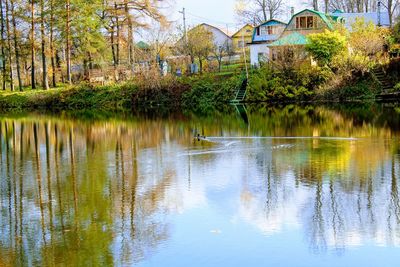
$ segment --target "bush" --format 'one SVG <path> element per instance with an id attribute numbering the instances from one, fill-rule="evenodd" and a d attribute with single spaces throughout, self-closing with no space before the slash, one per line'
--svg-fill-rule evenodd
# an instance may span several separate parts
<path id="1" fill-rule="evenodd" d="M 325 32 L 321 33 L 310 34 L 307 38 L 308 38 L 308 44 L 306 45 L 306 49 L 313 57 L 315 59 L 322 65 L 327 65 L 331 60 L 335 56 L 346 49 L 346 37 L 342 35 L 338 32 L 333 32 L 326 30 Z"/>
<path id="2" fill-rule="evenodd" d="M 308 65 L 303 65 L 298 69 L 283 73 L 275 71 L 267 66 L 260 69 L 252 75 L 249 83 L 248 96 L 247 100 L 254 101 L 281 100 L 295 101 L 302 100 L 310 100 L 315 93 L 316 88 L 328 80 L 332 74 L 329 68 L 325 67 L 312 67 Z"/>
<path id="3" fill-rule="evenodd" d="M 357 76 L 349 77 L 345 79 L 342 77 L 336 77 L 318 91 L 318 97 L 327 100 L 350 100 L 371 99 L 375 97 L 380 91 L 380 85 L 376 83 L 370 74 L 366 74 L 358 77 Z"/>
<path id="4" fill-rule="evenodd" d="M 234 98 L 235 94 L 239 87 L 244 77 L 238 76 L 223 80 L 219 80 L 211 76 L 202 76 L 188 79 L 183 82 L 190 85 L 191 89 L 183 93 L 182 98 L 182 105 L 185 109 L 189 109 L 197 113 L 207 113 L 215 109 L 219 110 L 221 108 L 227 103 Z"/>
<path id="5" fill-rule="evenodd" d="M 400 92 L 400 83 L 396 84 L 394 87 L 394 91 L 396 92 Z"/>

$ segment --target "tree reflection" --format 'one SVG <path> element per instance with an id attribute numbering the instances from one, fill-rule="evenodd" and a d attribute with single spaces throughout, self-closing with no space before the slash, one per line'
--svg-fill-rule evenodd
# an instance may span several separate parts
<path id="1" fill-rule="evenodd" d="M 206 179 L 198 181 L 206 168 L 216 168 L 227 162 L 232 178 L 218 185 L 220 190 L 225 190 L 229 198 L 236 199 L 236 191 L 229 191 L 230 184 L 239 181 L 240 190 L 238 212 L 246 221 L 270 235 L 281 231 L 288 222 L 301 225 L 310 248 L 317 254 L 333 248 L 339 253 L 348 247 L 372 240 L 380 244 L 400 244 L 400 204 L 398 188 L 399 159 L 398 142 L 389 139 L 399 134 L 369 113 L 355 120 L 350 111 L 331 108 L 289 106 L 284 108 L 265 107 L 259 112 L 249 109 L 249 129 L 233 115 L 220 115 L 212 117 L 180 117 L 174 121 L 158 119 L 142 119 L 94 121 L 63 119 L 45 116 L 0 119 L 0 265 L 78 265 L 132 265 L 150 257 L 171 235 L 168 216 L 183 206 L 188 199 L 202 193 L 204 198 L 210 197 L 209 189 L 216 185 Z M 272 140 L 250 140 L 237 142 L 238 150 L 228 156 L 230 146 L 224 147 L 224 153 L 207 153 L 197 156 L 190 155 L 186 158 L 187 151 L 213 151 L 218 144 L 193 143 L 193 129 L 200 129 L 205 136 L 314 136 L 314 139 Z M 341 136 L 380 137 L 366 140 L 323 140 L 320 136 Z M 189 189 L 187 178 L 188 171 L 191 177 Z M 377 109 L 382 115 L 385 109 Z M 235 158 L 238 166 L 232 163 Z"/>

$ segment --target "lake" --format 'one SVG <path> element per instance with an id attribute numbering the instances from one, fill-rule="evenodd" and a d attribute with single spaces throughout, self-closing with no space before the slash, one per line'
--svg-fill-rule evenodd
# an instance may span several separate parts
<path id="1" fill-rule="evenodd" d="M 397 266 L 400 259 L 400 107 L 395 105 L 371 104 L 356 104 L 330 106 L 294 105 L 274 107 L 265 106 L 231 107 L 228 111 L 199 115 L 177 112 L 166 114 L 102 114 L 94 112 L 47 114 L 2 114 L 0 118 L 0 266 L 203 266 L 365 266 Z"/>

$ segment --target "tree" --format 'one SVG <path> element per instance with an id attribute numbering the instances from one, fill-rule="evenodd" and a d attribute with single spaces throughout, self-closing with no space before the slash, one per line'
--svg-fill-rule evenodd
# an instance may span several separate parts
<path id="1" fill-rule="evenodd" d="M 229 51 L 232 50 L 231 44 L 227 41 L 222 45 L 216 45 L 215 43 L 212 52 L 212 53 L 217 60 L 218 64 L 218 69 L 221 73 L 222 61 L 224 57 L 229 55 Z"/>
<path id="2" fill-rule="evenodd" d="M 31 56 L 31 85 L 32 89 L 36 89 L 35 69 L 35 2 L 34 0 L 30 0 L 31 16 L 31 32 L 30 36 Z"/>
<path id="3" fill-rule="evenodd" d="M 359 52 L 366 56 L 372 57 L 379 53 L 379 52 L 383 51 L 384 47 L 388 40 L 388 37 L 390 32 L 386 29 L 378 27 L 372 23 L 366 23 L 364 19 L 357 19 L 355 23 L 352 26 L 352 30 L 349 36 L 349 44 L 352 50 Z"/>
<path id="4" fill-rule="evenodd" d="M 46 51 L 46 44 L 45 25 L 45 11 L 44 0 L 40 0 L 40 7 L 41 21 L 40 25 L 41 37 L 41 47 L 42 67 L 42 85 L 44 90 L 48 90 L 49 89 L 48 78 L 47 68 Z"/>
<path id="5" fill-rule="evenodd" d="M 71 9 L 70 0 L 66 0 L 66 23 L 65 30 L 66 54 L 66 58 L 67 76 L 67 80 L 70 85 L 72 83 L 71 68 L 71 52 L 70 33 L 71 29 L 70 29 Z"/>
<path id="6" fill-rule="evenodd" d="M 19 90 L 22 91 L 23 91 L 23 86 L 21 78 L 20 58 L 19 46 L 17 33 L 17 29 L 16 18 L 15 9 L 14 0 L 10 0 L 11 10 L 12 21 L 13 27 L 13 33 L 14 47 L 16 62 L 17 71 L 17 75 Z"/>
<path id="7" fill-rule="evenodd" d="M 393 31 L 393 36 L 394 40 L 396 43 L 400 43 L 400 17 L 395 25 L 394 24 Z"/>
<path id="8" fill-rule="evenodd" d="M 385 5 L 387 9 L 389 14 L 389 19 L 391 27 L 392 26 L 394 22 L 394 18 L 396 11 L 399 7 L 400 5 L 400 1 L 398 0 L 386 0 L 382 1 L 384 5 Z"/>
<path id="9" fill-rule="evenodd" d="M 326 30 L 325 32 L 321 33 L 312 34 L 308 36 L 308 42 L 306 46 L 306 50 L 311 54 L 313 58 L 317 60 L 321 65 L 325 65 L 329 64 L 333 57 L 342 51 L 346 49 L 346 37 L 337 32 L 333 32 Z"/>
<path id="10" fill-rule="evenodd" d="M 276 18 L 282 13 L 284 5 L 284 0 L 237 0 L 235 11 L 241 23 L 242 22 L 249 23 L 254 25 L 259 24 L 268 20 Z"/>
<path id="11" fill-rule="evenodd" d="M 181 54 L 190 56 L 191 62 L 193 65 L 197 57 L 197 61 L 198 59 L 201 74 L 203 71 L 203 64 L 204 60 L 208 59 L 214 48 L 215 47 L 213 34 L 206 28 L 201 25 L 192 29 L 187 32 L 187 41 L 185 41 L 183 37 L 179 40 L 176 46 L 178 54 Z"/>
<path id="12" fill-rule="evenodd" d="M 51 62 L 52 72 L 52 87 L 56 87 L 57 86 L 56 77 L 56 64 L 55 53 L 54 34 L 55 8 L 55 0 L 50 0 L 50 41 L 49 39 L 50 45 Z"/>
<path id="13" fill-rule="evenodd" d="M 10 88 L 12 92 L 14 90 L 13 71 L 12 52 L 11 35 L 10 18 L 9 20 L 10 14 L 10 12 L 8 0 L 5 0 L 6 12 L 6 22 L 7 36 L 8 54 L 9 66 L 10 84 Z"/>
<path id="14" fill-rule="evenodd" d="M 116 67 L 125 57 L 131 67 L 134 62 L 134 33 L 156 21 L 162 24 L 166 22 L 163 9 L 169 1 L 148 0 L 13 0 L 0 0 L 0 52 L 3 63 L 1 68 L 2 84 L 2 90 L 9 86 L 12 90 L 14 86 L 14 79 L 18 78 L 18 84 L 21 91 L 24 83 L 29 84 L 35 89 L 37 80 L 37 65 L 40 64 L 42 72 L 41 83 L 44 89 L 49 88 L 49 82 L 53 88 L 57 85 L 57 69 L 65 65 L 66 73 L 61 73 L 61 79 L 72 83 L 72 76 L 71 71 L 73 64 L 82 64 L 90 69 L 94 66 L 107 65 L 111 59 Z M 50 67 L 52 76 L 50 82 L 48 68 Z M 15 78 L 13 71 L 16 70 Z"/>
<path id="15" fill-rule="evenodd" d="M 4 35 L 5 34 L 4 25 L 4 21 L 3 4 L 3 0 L 0 0 L 0 27 L 1 43 L 1 47 L 2 73 L 2 90 L 6 90 L 6 77 L 7 73 L 6 68 L 6 64 L 5 45 L 6 47 Z"/>

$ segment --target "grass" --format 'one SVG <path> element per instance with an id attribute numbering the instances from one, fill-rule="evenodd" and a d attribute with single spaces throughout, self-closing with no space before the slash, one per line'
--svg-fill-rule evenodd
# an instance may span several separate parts
<path id="1" fill-rule="evenodd" d="M 135 90 L 134 86 L 119 85 L 117 86 L 109 86 L 93 87 L 86 85 L 81 85 L 77 86 L 64 86 L 53 89 L 45 90 L 27 90 L 23 92 L 15 91 L 0 91 L 0 109 L 7 110 L 42 109 L 60 109 L 67 110 L 90 109 L 117 110 L 122 109 L 130 105 L 131 98 L 130 95 Z"/>

